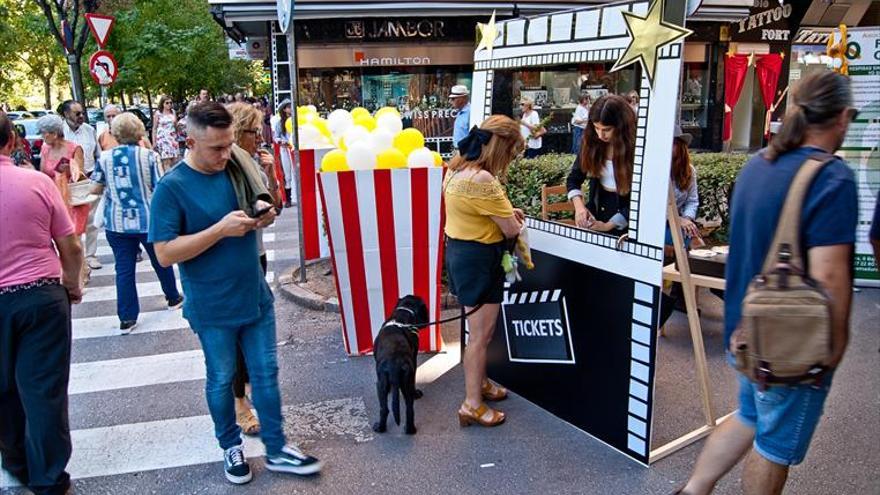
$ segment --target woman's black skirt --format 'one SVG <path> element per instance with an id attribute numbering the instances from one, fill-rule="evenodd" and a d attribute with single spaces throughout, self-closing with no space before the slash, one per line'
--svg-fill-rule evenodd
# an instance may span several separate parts
<path id="1" fill-rule="evenodd" d="M 494 244 L 486 244 L 474 241 L 465 241 L 446 237 L 445 256 L 450 289 L 462 305 L 472 307 L 482 304 L 500 304 L 503 299 L 504 271 L 501 264 L 506 242 L 502 241 Z"/>

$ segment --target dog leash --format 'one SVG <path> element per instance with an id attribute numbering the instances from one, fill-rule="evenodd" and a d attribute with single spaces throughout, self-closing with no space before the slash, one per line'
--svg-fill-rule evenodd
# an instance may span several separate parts
<path id="1" fill-rule="evenodd" d="M 479 310 L 485 303 L 480 303 L 469 311 L 458 316 L 451 317 L 425 323 L 403 323 L 392 320 L 386 322 L 386 325 L 392 323 L 399 326 L 411 329 L 417 332 L 421 329 L 438 324 L 442 324 L 466 318 Z M 402 310 L 408 312 L 415 317 L 415 313 L 411 309 L 403 307 L 399 307 L 394 310 Z"/>

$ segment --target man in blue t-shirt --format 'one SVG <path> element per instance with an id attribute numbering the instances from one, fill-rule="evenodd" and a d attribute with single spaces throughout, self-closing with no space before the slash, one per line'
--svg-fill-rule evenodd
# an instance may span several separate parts
<path id="1" fill-rule="evenodd" d="M 820 384 L 772 385 L 763 390 L 739 372 L 739 409 L 736 415 L 723 423 L 710 436 L 687 484 L 679 493 L 694 495 L 710 493 L 716 482 L 745 455 L 746 459 L 742 475 L 742 489 L 745 494 L 779 494 L 784 488 L 790 466 L 799 464 L 804 458 L 821 415 L 835 369 L 842 358 L 847 344 L 853 273 L 853 257 L 857 216 L 857 192 L 853 173 L 844 161 L 837 158 L 823 168 L 809 188 L 802 209 L 800 230 L 807 271 L 829 294 L 832 325 L 832 356 L 828 366 L 833 370 L 824 376 Z M 833 72 L 808 74 L 792 93 L 782 130 L 767 149 L 754 156 L 744 167 L 737 180 L 731 206 L 730 246 L 726 275 L 724 343 L 726 350 L 742 316 L 741 306 L 750 282 L 761 270 L 770 247 L 791 182 L 803 163 L 813 155 L 835 152 L 842 145 L 849 123 L 857 113 L 851 106 L 852 99 L 848 79 Z"/>
<path id="2" fill-rule="evenodd" d="M 253 401 L 261 423 L 261 437 L 266 448 L 266 469 L 303 475 L 318 473 L 322 465 L 318 460 L 287 444 L 284 435 L 277 375 L 276 332 L 273 296 L 262 274 L 255 230 L 274 223 L 275 211 L 271 208 L 261 216 L 252 219 L 240 207 L 227 167 L 234 141 L 231 115 L 220 103 L 208 102 L 196 106 L 188 113 L 187 130 L 188 156 L 161 179 L 152 197 L 149 236 L 160 263 L 165 267 L 178 263 L 185 295 L 184 315 L 200 339 L 206 362 L 206 398 L 215 427 L 215 434 L 224 453 L 226 479 L 235 484 L 247 483 L 253 477 L 242 450 L 241 428 L 236 424 L 232 387 L 238 346 L 243 352 L 252 384 Z M 259 211 L 270 204 L 258 201 L 253 210 Z"/>

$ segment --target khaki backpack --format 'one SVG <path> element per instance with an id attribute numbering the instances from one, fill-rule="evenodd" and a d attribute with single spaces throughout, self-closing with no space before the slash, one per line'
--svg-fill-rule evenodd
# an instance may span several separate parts
<path id="1" fill-rule="evenodd" d="M 834 159 L 833 155 L 819 154 L 808 159 L 797 172 L 786 197 L 774 237 L 760 273 L 751 280 L 742 304 L 742 319 L 732 338 L 737 369 L 763 388 L 770 384 L 817 383 L 826 371 L 832 352 L 832 330 L 830 300 L 824 289 L 810 277 L 805 267 L 801 245 L 801 219 L 804 199 L 814 178 L 823 167 Z"/>

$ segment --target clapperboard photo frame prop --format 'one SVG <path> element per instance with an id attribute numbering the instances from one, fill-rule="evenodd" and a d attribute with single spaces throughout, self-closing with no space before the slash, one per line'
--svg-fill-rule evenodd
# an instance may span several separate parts
<path id="1" fill-rule="evenodd" d="M 641 64 L 636 148 L 627 239 L 528 217 L 527 222 L 535 270 L 520 270 L 524 280 L 508 287 L 488 356 L 488 375 L 513 391 L 601 441 L 645 465 L 706 436 L 715 419 L 707 416 L 707 426 L 656 449 L 651 449 L 655 368 L 671 154 L 682 62 L 686 0 L 636 0 L 503 21 L 478 25 L 483 38 L 475 53 L 471 118 L 470 125 L 478 125 L 492 113 L 493 98 L 508 98 L 493 87 L 495 72 L 564 64 L 623 62 L 631 54 L 632 42 L 639 34 L 633 27 L 653 23 L 657 29 L 678 29 L 679 35 L 656 50 L 656 57 L 645 57 Z"/>

